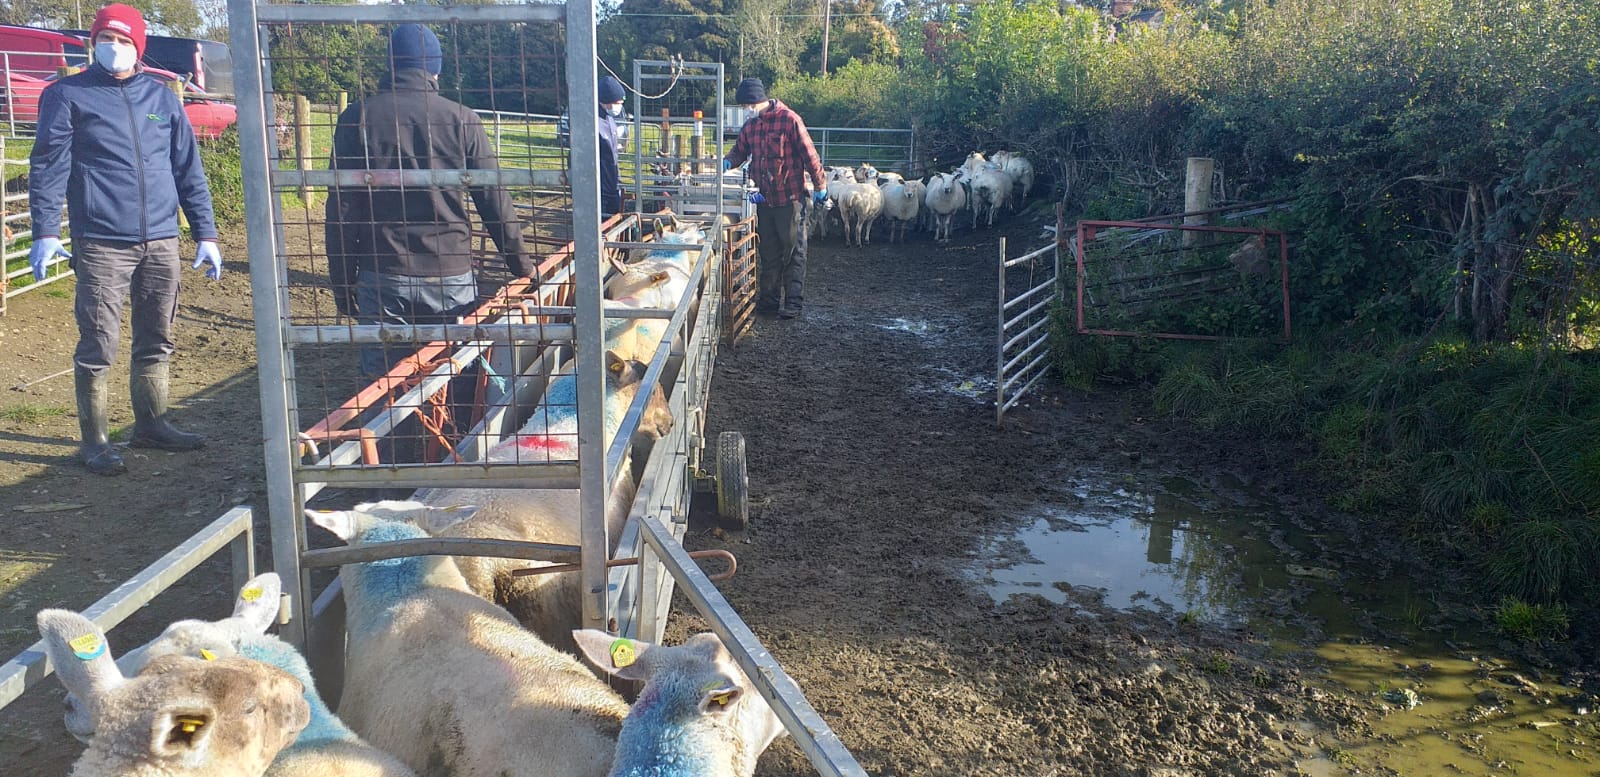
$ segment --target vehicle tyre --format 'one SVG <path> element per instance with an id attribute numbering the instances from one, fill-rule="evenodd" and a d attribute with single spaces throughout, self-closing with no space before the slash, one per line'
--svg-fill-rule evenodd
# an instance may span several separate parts
<path id="1" fill-rule="evenodd" d="M 716 485 L 718 513 L 724 528 L 734 530 L 747 529 L 749 515 L 748 476 L 743 434 L 736 431 L 724 431 L 719 434 L 717 441 L 716 463 L 717 469 Z"/>

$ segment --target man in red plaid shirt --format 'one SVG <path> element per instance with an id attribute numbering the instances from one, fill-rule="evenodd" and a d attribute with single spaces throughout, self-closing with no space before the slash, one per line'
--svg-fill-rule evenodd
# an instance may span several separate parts
<path id="1" fill-rule="evenodd" d="M 806 234 L 801 225 L 807 196 L 820 204 L 826 200 L 825 180 L 820 160 L 801 117 L 781 101 L 767 98 L 761 80 L 747 77 L 737 86 L 735 102 L 756 114 L 743 126 L 738 139 L 722 165 L 725 171 L 750 160 L 749 174 L 759 190 L 751 199 L 757 204 L 757 231 L 759 238 L 759 285 L 756 312 L 791 319 L 801 315 L 806 255 Z M 815 192 L 807 192 L 804 178 L 810 174 Z"/>

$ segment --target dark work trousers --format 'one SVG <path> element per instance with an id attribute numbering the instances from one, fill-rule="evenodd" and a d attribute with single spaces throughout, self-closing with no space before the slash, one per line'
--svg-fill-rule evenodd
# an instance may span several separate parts
<path id="1" fill-rule="evenodd" d="M 173 352 L 172 326 L 176 316 L 181 273 L 178 238 L 174 237 L 146 242 L 131 242 L 78 239 L 72 245 L 76 284 L 74 311 L 80 337 L 74 355 L 74 366 L 96 376 L 104 375 L 115 360 L 119 345 L 122 309 L 132 292 L 132 363 L 166 362 Z"/>
<path id="2" fill-rule="evenodd" d="M 356 292 L 359 322 L 364 324 L 419 325 L 453 323 L 476 307 L 477 287 L 473 273 L 442 277 L 419 277 L 359 270 L 356 281 Z M 409 344 L 392 346 L 372 345 L 362 347 L 361 366 L 364 375 L 368 377 L 383 376 L 395 364 L 416 350 Z"/>
<path id="3" fill-rule="evenodd" d="M 780 303 L 798 310 L 803 302 L 803 290 L 807 248 L 805 231 L 800 228 L 801 204 L 795 203 L 783 206 L 757 205 L 757 231 L 759 238 L 758 307 L 775 310 Z"/>

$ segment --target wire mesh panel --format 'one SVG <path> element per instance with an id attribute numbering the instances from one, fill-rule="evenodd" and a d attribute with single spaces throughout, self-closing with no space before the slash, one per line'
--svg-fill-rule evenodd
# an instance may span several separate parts
<path id="1" fill-rule="evenodd" d="M 307 551 L 300 506 L 327 484 L 340 484 L 362 498 L 429 486 L 582 487 L 584 513 L 598 512 L 620 463 L 604 470 L 603 351 L 600 318 L 600 240 L 637 238 L 636 221 L 614 221 L 603 238 L 597 213 L 592 34 L 568 47 L 564 23 L 593 9 L 551 5 L 314 6 L 233 1 L 229 13 L 238 39 L 238 83 L 253 289 L 256 301 L 276 557 L 283 563 Z M 590 133 L 569 151 L 557 138 L 556 116 L 568 92 L 581 95 L 589 118 L 573 127 Z M 604 625 L 602 597 L 585 602 L 591 624 Z M 603 562 L 604 527 L 594 548 Z M 603 581 L 603 565 L 584 560 Z M 310 596 L 295 596 L 307 616 Z"/>
<path id="2" fill-rule="evenodd" d="M 1216 339 L 1238 337 L 1290 337 L 1287 237 L 1275 230 L 1237 226 L 1195 226 L 1146 220 L 1126 222 L 1106 221 L 1080 221 L 1075 238 L 1077 330 L 1081 333 L 1109 335 L 1140 335 L 1179 339 Z"/>

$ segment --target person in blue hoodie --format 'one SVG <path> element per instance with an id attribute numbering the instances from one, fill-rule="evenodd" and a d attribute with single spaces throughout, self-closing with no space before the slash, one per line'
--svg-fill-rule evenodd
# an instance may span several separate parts
<path id="1" fill-rule="evenodd" d="M 146 22 L 137 9 L 118 3 L 100 9 L 89 32 L 95 62 L 83 72 L 64 78 L 42 91 L 29 185 L 33 243 L 29 259 L 36 278 L 42 278 L 46 262 L 56 255 L 68 257 L 76 273 L 75 315 L 80 337 L 74 353 L 75 386 L 82 443 L 78 454 L 91 473 L 114 476 L 127 468 L 108 438 L 108 374 L 118 350 L 123 305 L 132 293 L 132 335 L 130 393 L 135 419 L 130 445 L 176 451 L 202 448 L 205 437 L 175 428 L 167 418 L 172 331 L 180 283 L 179 208 L 185 213 L 198 246 L 194 266 L 216 281 L 223 269 L 210 193 L 192 128 L 178 96 L 160 79 L 139 72 L 146 39 Z M 60 239 L 63 200 L 66 205 L 74 253 L 67 254 Z"/>

